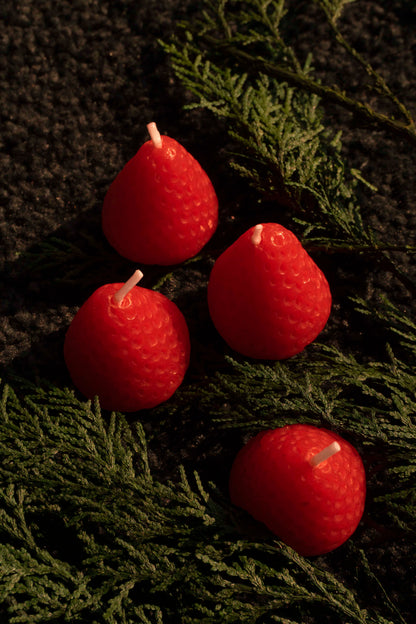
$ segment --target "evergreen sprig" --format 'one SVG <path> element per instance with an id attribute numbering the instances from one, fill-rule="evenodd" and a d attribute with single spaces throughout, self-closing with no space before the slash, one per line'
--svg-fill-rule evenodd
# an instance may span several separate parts
<path id="1" fill-rule="evenodd" d="M 369 359 L 316 342 L 308 351 L 286 361 L 270 363 L 255 362 L 233 356 L 225 356 L 226 367 L 205 383 L 184 387 L 178 391 L 178 404 L 172 407 L 171 418 L 175 410 L 198 409 L 219 428 L 246 434 L 301 421 L 335 430 L 361 449 L 368 464 L 368 471 L 381 486 L 374 484 L 374 489 L 378 491 L 374 513 L 381 516 L 387 510 L 394 527 L 411 535 L 416 533 L 416 373 L 416 324 L 384 295 L 373 305 L 360 298 L 352 298 L 358 312 L 378 322 L 379 335 L 385 338 L 383 359 Z"/>
<path id="2" fill-rule="evenodd" d="M 102 414 L 97 403 L 79 402 L 69 390 L 33 388 L 19 399 L 9 386 L 3 386 L 0 428 L 0 458 L 2 465 L 0 575 L 0 604 L 10 623 L 81 621 L 113 623 L 234 622 L 301 622 L 310 614 L 319 613 L 322 621 L 374 624 L 404 621 L 391 602 L 376 610 L 361 607 L 358 588 L 312 561 L 308 561 L 278 541 L 271 539 L 260 541 L 249 539 L 240 533 L 238 515 L 215 486 L 204 487 L 196 473 L 191 480 L 178 466 L 178 479 L 164 483 L 153 478 L 148 463 L 146 442 L 142 426 L 137 421 L 132 427 L 121 414 L 114 414 L 108 419 Z M 366 580 L 381 593 L 382 589 L 371 570 Z M 370 568 L 364 552 L 354 554 Z"/>
<path id="3" fill-rule="evenodd" d="M 229 371 L 218 373 L 215 381 L 206 386 L 190 387 L 181 391 L 181 404 L 187 403 L 189 410 L 197 404 L 220 428 L 250 433 L 299 421 L 329 428 L 338 432 L 362 450 L 368 464 L 369 473 L 384 484 L 373 513 L 381 516 L 386 509 L 394 509 L 393 524 L 411 534 L 416 532 L 415 516 L 416 488 L 416 377 L 413 365 L 398 360 L 387 345 L 385 361 L 361 362 L 354 356 L 323 345 L 316 345 L 316 353 L 284 363 L 267 364 L 244 362 L 228 357 Z"/>
<path id="4" fill-rule="evenodd" d="M 323 124 L 318 96 L 301 93 L 287 84 L 278 82 L 263 74 L 251 80 L 246 73 L 237 73 L 227 67 L 221 68 L 210 60 L 205 60 L 189 45 L 184 49 L 178 49 L 174 43 L 168 49 L 178 75 L 188 88 L 198 96 L 199 100 L 196 106 L 208 109 L 219 117 L 226 118 L 229 135 L 241 150 L 231 164 L 268 198 L 274 198 L 289 204 L 302 219 L 305 225 L 305 232 L 315 243 L 343 246 L 372 246 L 374 237 L 364 226 L 359 208 L 352 198 L 356 180 L 352 175 L 349 187 L 345 180 L 344 166 L 340 158 L 340 135 L 329 137 Z M 323 222 L 325 216 L 329 223 L 325 227 L 316 224 Z M 332 233 L 328 243 L 328 231 Z M 315 218 L 320 211 L 320 219 Z"/>
<path id="5" fill-rule="evenodd" d="M 323 117 L 323 105 L 333 92 L 313 77 L 312 55 L 302 64 L 293 48 L 285 40 L 285 21 L 291 5 L 283 0 L 252 0 L 245 2 L 228 0 L 207 2 L 202 19 L 184 25 L 184 33 L 172 42 L 163 44 L 177 76 L 194 97 L 188 108 L 206 109 L 222 120 L 230 138 L 231 165 L 254 185 L 264 198 L 276 200 L 276 220 L 279 213 L 279 205 L 289 206 L 294 226 L 303 231 L 303 241 L 315 248 L 364 252 L 370 257 L 372 253 L 409 285 L 406 276 L 399 270 L 390 253 L 396 246 L 390 241 L 380 239 L 379 233 L 372 229 L 364 218 L 359 196 L 363 188 L 376 190 L 356 168 L 347 168 L 341 154 L 341 133 L 328 128 Z M 346 2 L 318 2 L 340 41 L 366 70 L 378 90 L 410 118 L 410 113 L 395 97 L 383 79 L 347 42 L 338 29 L 338 19 Z M 348 99 L 340 87 L 337 92 L 346 108 Z M 403 246 L 409 254 L 416 249 L 411 244 Z M 368 104 L 355 103 L 358 108 L 368 111 Z M 375 110 L 369 115 L 377 118 Z"/>

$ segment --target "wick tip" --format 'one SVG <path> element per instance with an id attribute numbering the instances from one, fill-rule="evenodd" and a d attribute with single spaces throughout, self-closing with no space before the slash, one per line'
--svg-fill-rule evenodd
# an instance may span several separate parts
<path id="1" fill-rule="evenodd" d="M 132 279 L 133 277 L 137 280 L 136 283 L 138 283 L 143 277 L 143 273 L 140 269 L 136 269 L 133 274 Z"/>
<path id="2" fill-rule="evenodd" d="M 142 270 L 141 272 L 138 268 L 133 274 L 127 281 L 113 296 L 115 301 L 120 305 L 124 298 L 130 291 L 133 287 L 137 285 L 140 280 L 142 279 L 143 275 Z"/>
<path id="3" fill-rule="evenodd" d="M 154 147 L 159 148 L 162 146 L 162 141 L 161 136 L 157 128 L 157 126 L 155 122 L 151 122 L 147 124 L 147 129 L 151 139 L 154 146 Z"/>
<path id="4" fill-rule="evenodd" d="M 310 463 L 314 468 L 331 457 L 341 450 L 340 444 L 336 440 L 329 445 L 310 459 Z"/>
<path id="5" fill-rule="evenodd" d="M 254 229 L 251 237 L 251 241 L 256 247 L 261 241 L 263 228 L 263 224 L 259 224 L 254 227 Z"/>

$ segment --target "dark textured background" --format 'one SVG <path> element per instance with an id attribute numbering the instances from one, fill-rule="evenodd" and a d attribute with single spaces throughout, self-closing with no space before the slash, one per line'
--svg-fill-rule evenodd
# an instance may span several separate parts
<path id="1" fill-rule="evenodd" d="M 154 119 L 162 130 L 188 143 L 180 98 L 156 39 L 171 33 L 178 15 L 185 13 L 186 3 L 169 1 L 153 3 L 83 1 L 77 2 L 9 2 L 1 7 L 2 27 L 1 186 L 1 250 L 2 260 L 1 353 L 2 363 L 19 371 L 34 374 L 62 374 L 60 345 L 61 332 L 86 294 L 86 286 L 100 284 L 108 270 L 108 281 L 123 281 L 132 269 L 127 262 L 119 272 L 112 266 L 120 261 L 105 246 L 100 229 L 100 214 L 103 197 L 111 181 L 146 138 L 146 123 Z M 38 245 L 51 237 L 59 237 L 98 260 L 87 276 L 88 264 L 72 282 L 66 272 L 72 261 L 78 268 L 83 260 L 71 259 L 71 252 L 64 249 L 61 260 L 58 254 L 51 254 L 51 270 L 35 270 L 27 255 L 39 252 Z M 96 249 L 84 239 L 88 235 L 98 244 Z M 107 261 L 105 268 L 101 264 L 101 252 Z M 77 291 L 76 278 L 81 290 Z"/>
<path id="2" fill-rule="evenodd" d="M 199 263 L 177 268 L 166 283 L 166 291 L 182 306 L 194 337 L 194 352 L 188 379 L 193 382 L 204 373 L 213 371 L 223 357 L 222 344 L 213 331 L 207 312 L 204 293 L 212 261 L 253 218 L 248 202 L 256 200 L 228 169 L 223 131 L 208 115 L 182 110 L 189 97 L 177 82 L 156 39 L 170 37 L 177 20 L 198 11 L 201 3 L 188 0 L 121 0 L 114 2 L 107 0 L 6 0 L 0 6 L 0 142 L 0 240 L 1 250 L 0 349 L 1 375 L 47 379 L 57 384 L 71 385 L 62 357 L 64 332 L 77 309 L 90 293 L 102 283 L 127 280 L 135 267 L 117 256 L 104 240 L 99 222 L 103 197 L 114 176 L 147 138 L 146 124 L 154 119 L 162 132 L 175 137 L 197 158 L 209 174 L 220 198 L 220 226 Z M 355 123 L 351 116 L 333 107 L 328 109 L 329 118 L 343 129 L 345 158 L 379 188 L 377 193 L 362 198 L 365 216 L 386 241 L 415 243 L 416 211 L 414 205 L 416 194 L 413 149 L 385 133 Z M 365 0 L 348 6 L 343 23 L 345 32 L 416 114 L 416 12 L 413 1 L 373 2 Z M 401 288 L 388 274 L 367 269 L 365 258 L 360 262 L 344 259 L 344 265 L 329 270 L 334 294 L 334 312 L 326 333 L 329 342 L 377 351 L 376 337 L 340 312 L 344 298 L 356 291 L 370 298 L 380 282 L 388 290 Z M 310 2 L 294 2 L 302 16 L 292 38 L 302 55 L 312 48 L 318 73 L 329 82 L 343 80 L 351 93 L 375 103 L 375 95 L 362 92 L 363 77 L 331 41 L 327 26 L 318 19 Z M 163 455 L 165 471 L 174 470 L 180 461 L 206 461 L 205 470 L 221 468 L 226 435 L 219 437 L 202 423 L 187 429 L 179 422 L 169 427 L 155 446 L 153 464 Z M 381 545 L 379 567 L 393 565 L 397 543 Z M 398 595 L 406 573 L 402 558 L 391 576 L 391 590 Z M 153 267 L 146 268 L 143 285 L 153 285 L 166 271 Z M 412 305 L 412 298 L 404 290 L 398 294 L 405 305 Z M 414 273 L 411 261 L 401 258 L 410 274 Z"/>

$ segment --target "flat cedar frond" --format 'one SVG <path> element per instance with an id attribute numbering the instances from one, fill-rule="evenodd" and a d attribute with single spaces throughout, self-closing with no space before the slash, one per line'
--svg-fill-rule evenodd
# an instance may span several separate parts
<path id="1" fill-rule="evenodd" d="M 254 78 L 229 68 L 220 66 L 196 52 L 191 38 L 189 46 L 182 50 L 177 43 L 166 46 L 175 69 L 185 86 L 197 96 L 198 100 L 195 106 L 208 109 L 217 116 L 226 120 L 230 137 L 241 151 L 235 154 L 231 164 L 268 198 L 274 198 L 295 207 L 295 215 L 301 216 L 309 236 L 314 238 L 315 243 L 321 243 L 324 238 L 331 247 L 328 234 L 343 241 L 344 245 L 372 245 L 375 237 L 364 225 L 354 193 L 357 179 L 352 175 L 348 183 L 340 156 L 340 145 L 339 135 L 330 136 L 323 125 L 318 96 L 304 93 L 284 83 L 261 74 Z"/>
<path id="2" fill-rule="evenodd" d="M 182 406 L 186 404 L 191 411 L 198 405 L 199 413 L 206 414 L 218 427 L 237 432 L 254 432 L 291 423 L 302 422 L 333 429 L 351 441 L 361 450 L 368 465 L 369 473 L 384 484 L 382 490 L 377 492 L 374 514 L 382 514 L 387 505 L 391 518 L 397 529 L 415 533 L 416 459 L 416 378 L 413 340 L 409 331 L 413 357 L 402 360 L 395 356 L 390 346 L 386 344 L 386 356 L 384 361 L 361 361 L 354 355 L 340 352 L 337 348 L 317 344 L 309 350 L 308 356 L 303 354 L 284 362 L 269 363 L 253 362 L 226 356 L 229 369 L 217 373 L 216 378 L 205 386 L 189 387 L 179 390 L 179 399 Z M 394 308 L 388 306 L 386 301 L 386 309 L 396 319 L 396 331 L 402 336 L 413 324 L 404 314 L 399 319 Z"/>
<path id="3" fill-rule="evenodd" d="M 413 362 L 416 355 L 416 323 L 402 310 L 397 306 L 384 294 L 380 294 L 377 305 L 370 303 L 359 297 L 355 297 L 352 299 L 356 305 L 357 310 L 363 314 L 371 317 L 381 323 L 384 331 L 399 338 L 399 344 L 404 350 L 406 354 L 410 356 Z"/>
<path id="4" fill-rule="evenodd" d="M 100 275 L 116 279 L 124 269 L 123 261 L 116 253 L 109 257 L 108 250 L 106 243 L 101 237 L 97 237 L 97 230 L 87 232 L 85 225 L 77 234 L 75 241 L 74 234 L 70 236 L 64 233 L 52 235 L 24 252 L 19 260 L 25 273 L 28 273 L 40 283 L 46 279 L 49 287 L 51 284 L 66 288 L 71 287 L 78 289 L 83 288 L 87 291 L 93 289 L 100 280 Z"/>
<path id="5" fill-rule="evenodd" d="M 360 606 L 359 588 L 352 589 L 334 574 L 301 557 L 285 545 L 271 538 L 260 542 L 241 537 L 239 514 L 215 496 L 215 490 L 204 488 L 197 475 L 191 482 L 182 469 L 177 483 L 162 483 L 152 478 L 149 469 L 144 433 L 140 423 L 130 427 L 120 413 L 105 419 L 97 404 L 79 402 L 67 390 L 35 388 L 20 400 L 10 387 L 4 385 L 0 426 L 0 457 L 3 468 L 3 487 L 1 491 L 0 603 L 9 615 L 8 621 L 17 623 L 70 621 L 171 623 L 178 622 L 253 622 L 258 620 L 300 623 L 307 613 L 319 612 L 321 621 L 379 624 L 388 621 L 381 613 L 371 613 Z M 387 604 L 384 614 L 388 617 L 393 607 Z"/>
<path id="6" fill-rule="evenodd" d="M 385 260 L 393 272 L 401 273 L 384 249 L 389 247 L 388 241 L 381 241 L 378 234 L 364 221 L 358 195 L 359 185 L 375 190 L 356 169 L 347 170 L 340 154 L 341 146 L 340 133 L 329 131 L 323 120 L 323 104 L 326 96 L 333 100 L 334 93 L 314 81 L 311 56 L 302 64 L 284 37 L 286 17 L 291 5 L 280 0 L 251 0 L 247 2 L 228 1 L 224 2 L 207 2 L 203 18 L 185 26 L 184 36 L 163 44 L 178 77 L 196 100 L 188 106 L 208 110 L 224 122 L 230 138 L 230 164 L 267 199 L 276 201 L 276 221 L 283 206 L 289 206 L 294 223 L 303 228 L 303 241 L 325 249 L 374 252 L 378 257 L 383 251 Z M 331 25 L 339 42 L 350 52 L 384 94 L 394 102 L 408 120 L 409 115 L 379 75 L 348 44 L 337 29 L 336 23 L 348 0 L 318 2 Z M 372 112 L 366 104 L 358 103 L 355 112 L 371 116 Z M 340 103 L 350 107 L 343 99 L 345 94 L 341 87 L 336 93 Z M 412 134 L 413 121 L 399 129 Z"/>
<path id="7" fill-rule="evenodd" d="M 357 0 L 316 0 L 317 4 L 319 4 L 328 14 L 335 22 L 339 18 L 342 13 L 344 6 L 353 2 Z"/>

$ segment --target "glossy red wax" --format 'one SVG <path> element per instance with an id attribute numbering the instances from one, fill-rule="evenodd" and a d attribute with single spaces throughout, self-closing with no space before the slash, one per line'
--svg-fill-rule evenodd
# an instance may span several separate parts
<path id="1" fill-rule="evenodd" d="M 102 214 L 102 225 L 105 236 L 119 254 L 137 263 L 166 265 L 179 263 L 196 255 L 213 235 L 218 223 L 218 200 L 211 181 L 196 159 L 175 139 L 161 135 L 162 147 L 156 147 L 151 140 L 147 141 L 116 177 L 105 196 Z"/>
<path id="2" fill-rule="evenodd" d="M 219 256 L 213 267 L 208 284 L 208 302 L 211 318 L 217 330 L 232 349 L 248 357 L 275 360 L 291 357 L 301 351 L 316 338 L 326 324 L 330 313 L 332 299 L 328 283 L 324 275 L 292 232 L 277 223 L 265 223 L 262 228 L 259 244 L 253 243 L 254 227 L 250 228 Z"/>
<path id="3" fill-rule="evenodd" d="M 246 444 L 237 455 L 231 470 L 229 485 L 231 501 L 248 512 L 256 519 L 262 522 L 283 541 L 304 556 L 320 555 L 333 550 L 345 542 L 356 530 L 364 510 L 366 491 L 365 471 L 359 454 L 351 444 L 338 435 L 325 429 L 302 424 L 295 424 L 259 433 Z M 335 441 L 339 443 L 341 450 L 317 466 L 310 466 L 310 459 Z"/>
<path id="4" fill-rule="evenodd" d="M 136 286 L 127 294 L 119 305 L 112 297 L 121 287 L 122 283 L 104 285 L 96 290 L 77 312 L 67 332 L 64 345 L 65 361 L 74 384 L 87 398 L 99 397 L 101 406 L 105 409 L 129 412 L 153 407 L 167 400 L 172 395 L 182 382 L 189 363 L 190 345 L 188 328 L 182 313 L 174 303 L 158 292 Z"/>

